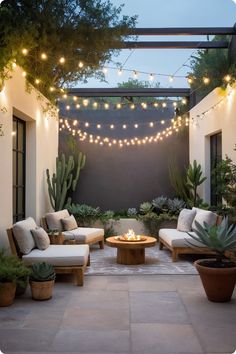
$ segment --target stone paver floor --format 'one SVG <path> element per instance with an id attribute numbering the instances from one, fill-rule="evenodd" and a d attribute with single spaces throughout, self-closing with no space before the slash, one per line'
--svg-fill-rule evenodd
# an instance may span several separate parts
<path id="1" fill-rule="evenodd" d="M 135 275 L 130 276 L 85 276 L 85 287 L 77 287 L 61 278 L 56 284 L 53 299 L 45 302 L 38 302 L 31 300 L 29 290 L 23 298 L 18 298 L 10 308 L 0 308 L 0 350 L 6 354 L 35 354 L 52 353 L 123 354 L 127 353 L 146 354 L 177 354 L 223 353 L 232 354 L 236 348 L 236 293 L 231 303 L 220 304 L 207 302 L 198 275 Z"/>

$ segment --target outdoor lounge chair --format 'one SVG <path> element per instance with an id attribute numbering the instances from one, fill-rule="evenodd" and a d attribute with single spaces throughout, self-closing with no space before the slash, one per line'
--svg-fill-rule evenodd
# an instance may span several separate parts
<path id="1" fill-rule="evenodd" d="M 25 265 L 30 266 L 35 263 L 44 262 L 52 264 L 57 274 L 74 274 L 75 284 L 79 286 L 83 286 L 84 278 L 84 272 L 86 267 L 90 265 L 89 245 L 49 245 L 44 251 L 34 247 L 30 250 L 30 247 L 25 254 L 22 254 L 19 245 L 14 234 L 14 229 L 16 225 L 20 226 L 20 234 L 18 229 L 17 232 L 17 238 L 19 235 L 24 237 L 24 242 L 27 238 L 31 239 L 32 235 L 31 234 L 32 225 L 36 225 L 31 217 L 27 219 L 17 223 L 11 228 L 7 230 L 8 237 L 12 254 L 13 254 L 21 258 Z"/>
<path id="2" fill-rule="evenodd" d="M 70 215 L 67 209 L 63 210 L 46 214 L 44 218 L 41 219 L 41 225 L 46 231 L 50 230 L 55 229 L 62 233 L 65 239 L 65 241 L 74 240 L 76 244 L 90 244 L 99 243 L 100 248 L 103 249 L 104 247 L 104 229 L 99 228 L 83 227 L 76 227 L 72 229 L 68 230 L 63 230 L 63 225 L 62 221 L 69 218 Z"/>

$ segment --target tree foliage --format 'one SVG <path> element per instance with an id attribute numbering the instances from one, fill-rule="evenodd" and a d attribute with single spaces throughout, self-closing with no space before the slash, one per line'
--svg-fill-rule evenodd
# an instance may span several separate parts
<path id="1" fill-rule="evenodd" d="M 232 76 L 232 80 L 235 80 L 236 76 L 236 68 L 235 64 L 230 64 L 229 53 L 229 49 L 207 49 L 205 50 L 199 50 L 196 55 L 192 56 L 191 65 L 191 72 L 189 76 L 194 78 L 193 83 L 191 86 L 193 90 L 197 90 L 201 94 L 205 96 L 216 87 L 225 86 L 224 77 L 228 74 Z M 212 40 L 226 40 L 225 36 L 217 36 Z M 209 84 L 204 85 L 203 80 L 204 77 L 208 77 L 210 80 Z"/>
<path id="2" fill-rule="evenodd" d="M 114 7 L 109 0 L 38 0 L 34 1 L 20 0 L 18 1 L 2 1 L 0 8 L 0 78 L 5 78 L 8 74 L 6 70 L 14 60 L 26 71 L 28 80 L 34 84 L 36 77 L 40 80 L 39 88 L 42 93 L 49 98 L 53 98 L 55 94 L 48 89 L 52 86 L 58 88 L 72 85 L 80 81 L 85 81 L 89 77 L 96 74 L 99 79 L 103 77 L 99 67 L 111 59 L 111 55 L 117 52 L 115 48 L 119 48 L 121 41 L 128 34 L 127 30 L 135 25 L 136 17 L 121 16 L 122 6 Z M 48 60 L 41 60 L 41 53 L 46 53 Z M 60 57 L 65 57 L 65 63 L 60 66 L 59 61 Z M 21 53 L 25 47 L 28 51 L 27 56 Z M 81 69 L 78 65 L 80 60 L 84 65 Z"/>

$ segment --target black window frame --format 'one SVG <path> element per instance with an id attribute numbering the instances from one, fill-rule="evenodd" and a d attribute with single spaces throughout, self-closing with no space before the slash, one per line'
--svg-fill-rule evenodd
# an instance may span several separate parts
<path id="1" fill-rule="evenodd" d="M 13 177 L 13 223 L 21 220 L 25 218 L 25 202 L 26 180 L 26 125 L 25 121 L 13 115 L 13 126 L 15 122 L 16 128 L 13 133 L 16 140 L 16 147 L 12 146 L 12 154 L 13 160 L 12 165 L 13 171 L 12 169 Z M 19 191 L 22 191 L 22 211 L 19 212 L 19 207 L 18 203 L 19 199 Z M 20 132 L 19 127 L 21 124 L 21 131 L 22 135 L 21 137 L 22 145 L 22 149 L 19 148 L 19 136 Z M 21 170 L 22 174 L 20 176 L 19 163 L 19 155 L 23 156 L 22 157 L 22 166 Z M 16 184 L 14 184 L 14 170 L 16 177 Z M 14 152 L 16 154 L 15 165 L 14 162 Z M 23 183 L 19 185 L 19 179 L 21 179 Z M 14 196 L 17 197 L 14 204 Z"/>
<path id="2" fill-rule="evenodd" d="M 213 182 L 212 172 L 215 167 L 216 167 L 217 163 L 221 161 L 222 159 L 222 132 L 220 131 L 210 136 L 210 155 L 211 175 L 211 205 L 217 206 L 222 204 L 222 197 L 219 195 L 214 193 L 214 187 L 212 186 L 217 186 L 217 179 Z"/>

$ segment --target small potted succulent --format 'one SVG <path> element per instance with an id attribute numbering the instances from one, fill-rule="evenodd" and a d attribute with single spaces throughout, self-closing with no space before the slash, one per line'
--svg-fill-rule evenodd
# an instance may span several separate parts
<path id="1" fill-rule="evenodd" d="M 41 263 L 36 263 L 32 265 L 32 269 L 30 275 L 30 283 L 32 298 L 35 300 L 49 300 L 52 296 L 54 285 L 56 275 L 54 269 L 54 267 L 50 264 L 43 262 Z"/>
<path id="2" fill-rule="evenodd" d="M 196 222 L 196 227 L 194 233 L 188 233 L 195 241 L 199 242 L 215 253 L 215 258 L 209 259 L 202 259 L 195 262 L 196 269 L 198 270 L 200 276 L 208 299 L 214 302 L 225 302 L 230 301 L 233 293 L 236 282 L 236 261 L 225 255 L 236 250 L 236 229 L 235 225 L 228 226 L 228 219 L 226 216 L 219 225 L 209 226 L 205 222 L 203 226 Z M 193 247 L 198 247 L 192 243 L 192 242 L 185 240 Z"/>
<path id="3" fill-rule="evenodd" d="M 10 306 L 13 302 L 15 297 L 16 289 L 17 285 L 26 288 L 28 276 L 30 272 L 28 268 L 24 266 L 24 264 L 17 257 L 12 255 L 10 256 L 5 255 L 3 249 L 0 253 L 0 306 Z"/>

